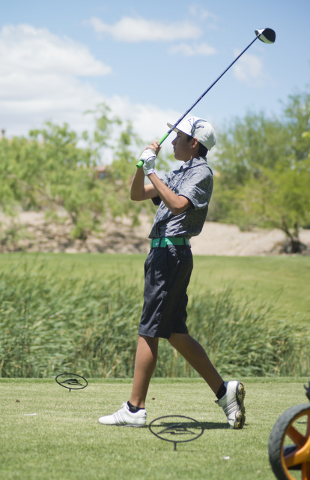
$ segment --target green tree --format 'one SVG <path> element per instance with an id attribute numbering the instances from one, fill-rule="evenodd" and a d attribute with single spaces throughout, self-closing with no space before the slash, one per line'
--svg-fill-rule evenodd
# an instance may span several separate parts
<path id="1" fill-rule="evenodd" d="M 9 200 L 12 205 L 20 205 L 23 210 L 38 210 L 64 208 L 68 214 L 73 224 L 72 234 L 73 238 L 85 239 L 88 231 L 93 230 L 102 212 L 101 203 L 101 191 L 94 178 L 94 159 L 90 148 L 81 148 L 77 145 L 80 139 L 76 133 L 70 130 L 66 123 L 61 127 L 47 122 L 44 128 L 31 131 L 28 138 L 15 138 L 11 141 L 7 140 L 1 142 L 1 151 L 6 160 L 4 167 L 1 172 L 2 185 L 6 184 L 5 192 L 1 191 L 1 204 L 7 210 Z"/>
<path id="2" fill-rule="evenodd" d="M 111 110 L 102 103 L 96 111 L 86 112 L 95 115 L 96 127 L 92 135 L 86 132 L 80 135 L 70 129 L 66 122 L 62 127 L 48 122 L 40 129 L 29 131 L 29 137 L 16 137 L 10 140 L 5 138 L 0 141 L 0 205 L 3 211 L 12 215 L 17 206 L 23 210 L 34 210 L 55 211 L 54 218 L 60 208 L 66 211 L 72 223 L 72 238 L 86 241 L 89 234 L 97 229 L 107 215 L 115 217 L 131 217 L 133 226 L 139 223 L 139 215 L 143 209 L 150 214 L 153 209 L 152 202 L 140 203 L 130 201 L 130 187 L 137 157 L 143 149 L 142 142 L 134 131 L 131 122 L 123 122 L 117 117 L 112 115 Z M 99 179 L 95 167 L 101 164 L 106 165 L 106 175 Z M 158 163 L 159 168 L 165 164 L 165 156 Z"/>
<path id="3" fill-rule="evenodd" d="M 299 252 L 304 248 L 299 239 L 299 227 L 310 227 L 310 139 L 309 135 L 310 125 L 310 92 L 290 96 L 281 118 L 267 118 L 263 113 L 257 114 L 249 113 L 243 120 L 235 119 L 232 124 L 223 134 L 219 135 L 216 168 L 218 175 L 210 215 L 214 220 L 236 223 L 244 230 L 256 226 L 279 228 L 285 232 L 288 240 L 286 248 L 288 252 Z"/>

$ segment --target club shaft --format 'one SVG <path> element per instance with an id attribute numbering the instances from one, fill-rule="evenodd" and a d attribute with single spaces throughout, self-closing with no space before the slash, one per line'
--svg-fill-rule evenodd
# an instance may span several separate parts
<path id="1" fill-rule="evenodd" d="M 159 142 L 160 146 L 163 142 L 170 134 L 174 129 L 199 102 L 211 89 L 222 77 L 234 64 L 250 47 L 260 36 L 261 34 L 256 36 L 254 40 L 239 54 L 234 60 L 222 73 L 193 104 L 177 121 L 160 140 Z M 143 166 L 143 160 L 139 160 L 136 165 L 139 168 Z"/>
<path id="2" fill-rule="evenodd" d="M 210 90 L 221 78 L 234 64 L 250 47 L 257 39 L 258 35 L 235 59 L 225 70 L 208 88 L 194 103 L 173 126 L 168 132 L 168 135 L 172 131 L 199 102 Z"/>

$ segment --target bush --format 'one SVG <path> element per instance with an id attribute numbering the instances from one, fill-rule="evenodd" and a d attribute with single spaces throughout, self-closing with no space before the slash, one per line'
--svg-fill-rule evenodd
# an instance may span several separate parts
<path id="1" fill-rule="evenodd" d="M 305 338 L 305 333 L 302 327 L 292 329 L 288 319 L 274 321 L 273 308 L 263 305 L 259 308 L 254 306 L 248 301 L 237 298 L 232 288 L 228 288 L 218 293 L 205 292 L 192 297 L 188 310 L 188 325 L 190 332 L 194 337 L 206 350 L 212 362 L 222 375 L 262 376 L 271 375 L 308 375 L 310 363 L 309 358 L 309 339 Z M 171 362 L 166 368 L 166 374 L 173 376 L 197 376 L 196 372 L 190 368 L 179 354 L 175 353 L 173 360 L 166 360 Z"/>
<path id="2" fill-rule="evenodd" d="M 76 372 L 92 377 L 129 377 L 133 375 L 138 326 L 142 305 L 142 289 L 125 278 L 97 278 L 83 279 L 67 272 L 49 271 L 41 264 L 34 270 L 14 270 L 0 275 L 0 325 L 1 329 L 0 350 L 0 377 L 47 377 L 66 371 Z M 190 332 L 204 347 L 222 375 L 309 375 L 309 342 L 301 328 L 292 330 L 288 320 L 275 321 L 271 309 L 264 307 L 256 310 L 248 301 L 238 301 L 232 289 L 226 288 L 223 292 L 215 293 L 208 291 L 193 295 L 190 299 L 188 310 L 188 324 Z M 197 376 L 191 368 L 165 340 L 160 341 L 160 353 L 155 375 L 164 377 Z"/>

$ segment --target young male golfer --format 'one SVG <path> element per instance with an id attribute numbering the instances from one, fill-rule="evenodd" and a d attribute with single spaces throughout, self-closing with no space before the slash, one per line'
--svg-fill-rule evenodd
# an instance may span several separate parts
<path id="1" fill-rule="evenodd" d="M 212 364 L 202 346 L 189 335 L 186 323 L 187 290 L 193 266 L 192 256 L 189 239 L 201 232 L 206 218 L 213 187 L 213 175 L 206 158 L 207 153 L 216 143 L 214 128 L 206 121 L 195 116 L 182 121 L 175 130 L 177 135 L 172 142 L 175 158 L 183 163 L 179 169 L 166 174 L 163 180 L 159 179 L 155 172 L 155 159 L 161 148 L 155 140 L 143 153 L 141 157 L 144 161 L 143 169 L 137 169 L 131 186 L 131 199 L 135 201 L 152 200 L 158 207 L 150 235 L 151 249 L 145 263 L 145 279 L 144 304 L 140 323 L 133 384 L 130 400 L 122 405 L 121 409 L 112 415 L 100 417 L 99 422 L 105 425 L 124 425 L 136 427 L 144 426 L 146 422 L 145 402 L 150 381 L 156 365 L 159 338 L 165 338 L 190 364 L 199 373 L 216 395 L 218 405 L 224 409 L 230 428 L 241 429 L 245 421 L 244 395 L 246 390 L 240 381 L 224 381 Z M 145 175 L 150 179 L 151 184 L 144 184 Z"/>

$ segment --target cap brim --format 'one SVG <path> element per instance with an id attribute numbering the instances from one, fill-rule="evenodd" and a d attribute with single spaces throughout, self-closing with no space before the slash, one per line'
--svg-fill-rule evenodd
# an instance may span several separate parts
<path id="1" fill-rule="evenodd" d="M 173 125 L 169 123 L 167 123 L 167 124 L 170 130 L 173 126 Z M 176 127 L 172 130 L 175 132 L 181 131 Z"/>

